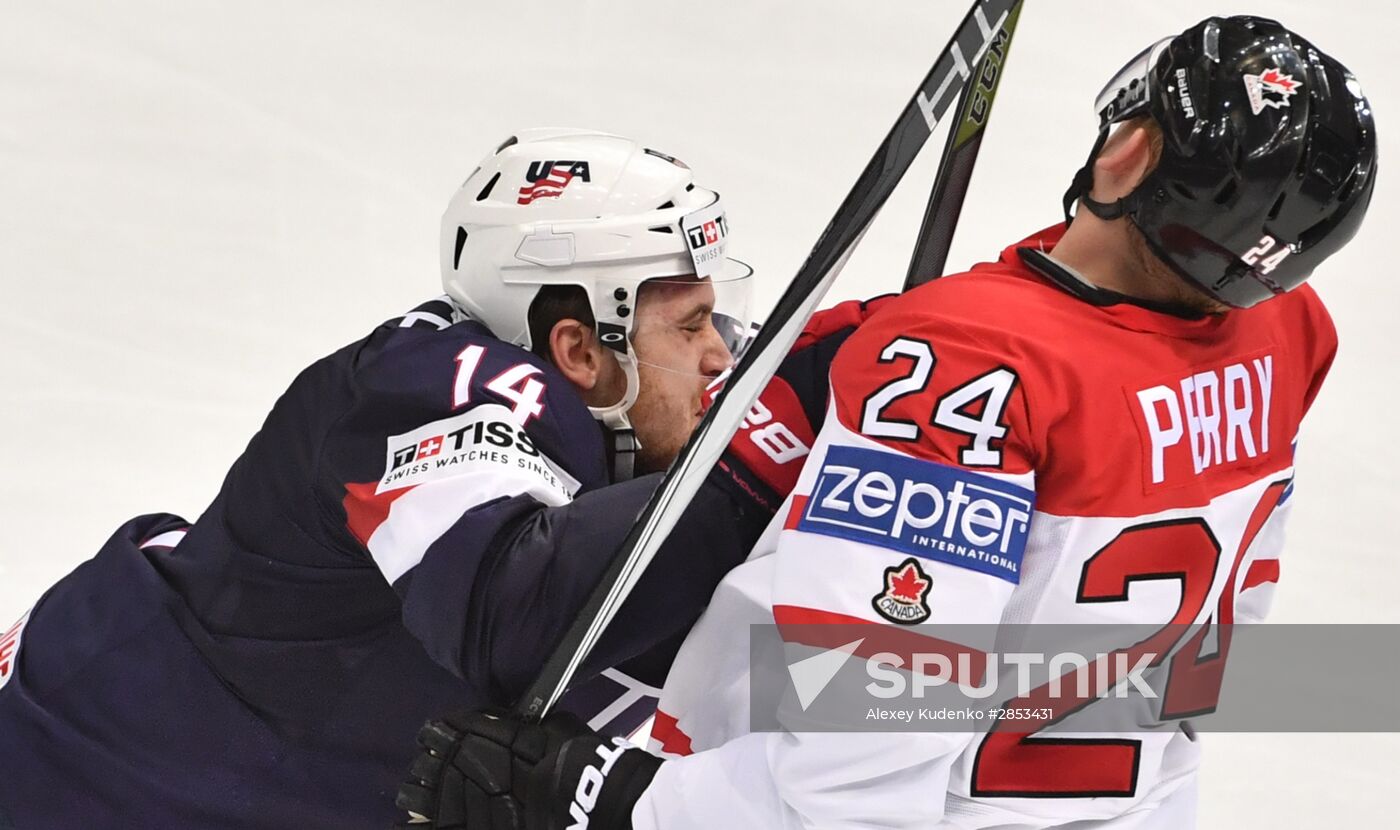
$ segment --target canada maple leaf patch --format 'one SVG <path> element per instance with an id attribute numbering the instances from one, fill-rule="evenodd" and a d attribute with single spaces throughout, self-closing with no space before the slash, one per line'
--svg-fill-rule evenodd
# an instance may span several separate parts
<path id="1" fill-rule="evenodd" d="M 1289 107 L 1291 98 L 1303 84 L 1299 81 L 1275 68 L 1271 68 L 1259 74 L 1245 74 L 1243 78 L 1253 114 L 1257 115 L 1267 108 L 1279 109 Z"/>
<path id="2" fill-rule="evenodd" d="M 884 569 L 884 590 L 872 598 L 872 605 L 880 616 L 894 623 L 908 625 L 920 623 L 927 619 L 931 612 L 926 599 L 933 581 L 922 569 L 917 558 L 909 557 L 902 564 Z"/>

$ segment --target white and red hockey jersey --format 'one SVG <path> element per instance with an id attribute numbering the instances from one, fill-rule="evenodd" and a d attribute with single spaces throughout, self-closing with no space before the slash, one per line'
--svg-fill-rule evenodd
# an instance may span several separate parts
<path id="1" fill-rule="evenodd" d="M 795 487 L 752 556 L 724 580 L 679 654 L 664 690 L 653 738 L 654 747 L 671 756 L 637 805 L 632 820 L 638 829 L 872 827 L 1045 828 L 1088 819 L 1113 827 L 1165 826 L 1138 822 L 1194 785 L 1198 747 L 1181 729 L 1056 741 L 1025 733 L 749 733 L 749 623 L 777 623 L 789 645 L 820 622 L 876 626 L 899 624 L 1127 623 L 1156 626 L 1261 620 L 1279 575 L 1282 528 L 1292 487 L 1294 438 L 1336 351 L 1335 331 L 1320 301 L 1308 286 L 1248 310 L 1190 318 L 1094 289 L 1047 258 L 1063 228 L 1053 228 L 1006 250 L 998 261 L 932 283 L 885 303 L 847 339 L 832 364 L 829 409 Z M 1208 702 L 1225 657 L 1202 656 L 1193 641 L 1164 644 L 1179 657 L 1165 709 L 1186 712 Z"/>

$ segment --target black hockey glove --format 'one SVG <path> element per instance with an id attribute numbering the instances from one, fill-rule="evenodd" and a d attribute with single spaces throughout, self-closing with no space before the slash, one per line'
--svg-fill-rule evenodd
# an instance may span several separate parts
<path id="1" fill-rule="evenodd" d="M 398 794 L 397 805 L 413 817 L 399 827 L 468 828 L 472 830 L 564 830 L 570 827 L 586 827 L 590 830 L 631 830 L 631 810 L 660 765 L 662 760 L 625 742 L 600 736 L 573 715 L 558 713 L 537 724 L 526 724 L 508 717 L 472 711 L 428 722 L 417 737 L 422 748 Z"/>

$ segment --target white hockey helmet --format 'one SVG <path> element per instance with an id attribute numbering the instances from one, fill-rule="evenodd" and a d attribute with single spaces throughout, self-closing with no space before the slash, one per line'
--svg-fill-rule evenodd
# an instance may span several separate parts
<path id="1" fill-rule="evenodd" d="M 676 159 L 619 136 L 579 129 L 542 128 L 522 131 L 508 139 L 469 176 L 451 200 L 442 220 L 441 262 L 445 291 L 472 317 L 488 327 L 495 336 L 528 349 L 532 346 L 527 314 L 541 286 L 578 285 L 587 292 L 601 342 L 614 350 L 628 377 L 628 393 L 616 405 L 593 411 L 596 417 L 615 428 L 627 427 L 626 413 L 637 396 L 636 356 L 631 345 L 637 292 L 642 281 L 668 277 L 700 277 L 715 285 L 716 325 L 734 354 L 748 331 L 749 267 L 724 257 L 728 227 L 718 193 L 694 185 L 691 169 Z"/>
<path id="2" fill-rule="evenodd" d="M 445 291 L 471 315 L 502 339 L 531 349 L 527 309 L 543 285 L 579 285 L 587 291 L 598 324 L 611 323 L 630 333 L 637 284 L 651 278 L 691 275 L 747 284 L 748 267 L 724 257 L 727 229 L 718 193 L 694 185 L 691 169 L 673 158 L 622 137 L 580 129 L 544 128 L 522 131 L 508 139 L 471 174 L 451 200 L 442 221 L 441 262 Z"/>

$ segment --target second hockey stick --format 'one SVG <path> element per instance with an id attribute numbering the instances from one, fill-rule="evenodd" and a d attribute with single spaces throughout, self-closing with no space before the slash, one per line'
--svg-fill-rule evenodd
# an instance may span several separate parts
<path id="1" fill-rule="evenodd" d="M 986 128 L 1009 54 L 1015 29 L 1022 9 L 1023 0 L 1017 0 L 974 73 L 972 82 L 965 86 L 957 110 L 957 119 L 951 126 L 916 242 L 904 284 L 904 291 L 942 276 Z"/>
<path id="2" fill-rule="evenodd" d="M 578 668 L 658 550 L 758 396 L 776 370 L 858 242 L 930 136 L 938 122 L 971 77 L 971 69 L 991 45 L 1018 0 L 977 0 L 973 5 L 834 215 L 718 396 L 656 490 L 576 618 L 546 662 L 540 674 L 516 706 L 513 714 L 531 721 L 542 718 L 563 693 Z"/>

